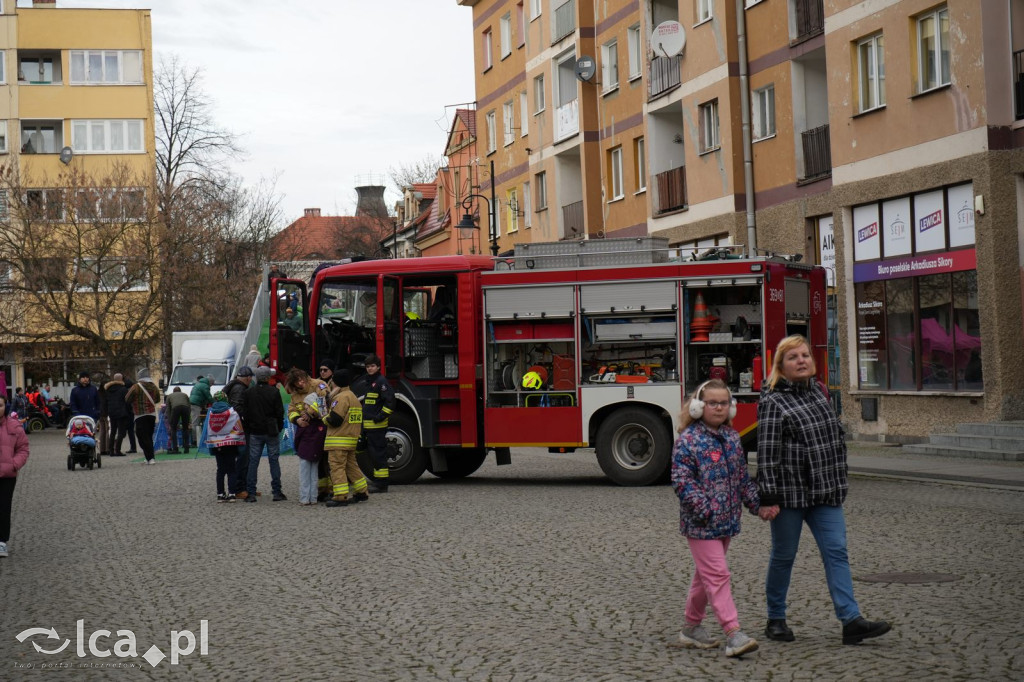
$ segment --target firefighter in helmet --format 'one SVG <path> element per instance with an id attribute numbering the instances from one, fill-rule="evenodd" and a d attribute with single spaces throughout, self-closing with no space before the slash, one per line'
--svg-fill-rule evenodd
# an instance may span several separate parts
<path id="1" fill-rule="evenodd" d="M 375 493 L 387 492 L 389 476 L 386 447 L 386 435 L 389 424 L 389 416 L 393 413 L 395 402 L 395 393 L 387 380 L 380 372 L 380 358 L 376 355 L 370 355 L 365 360 L 366 375 L 361 377 L 358 393 L 362 396 L 363 408 L 363 433 L 373 467 L 373 474 L 369 490 Z"/>

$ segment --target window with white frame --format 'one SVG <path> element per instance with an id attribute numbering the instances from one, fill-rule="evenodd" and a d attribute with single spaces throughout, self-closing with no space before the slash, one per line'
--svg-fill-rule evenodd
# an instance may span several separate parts
<path id="1" fill-rule="evenodd" d="M 712 17 L 714 0 L 698 0 L 697 7 L 697 23 L 701 23 L 711 19 Z"/>
<path id="2" fill-rule="evenodd" d="M 0 220 L 6 220 L 9 215 L 9 206 L 7 190 L 3 189 L 4 190 L 0 190 Z"/>
<path id="3" fill-rule="evenodd" d="M 524 137 L 528 135 L 529 120 L 528 105 L 528 98 L 526 90 L 520 92 L 520 128 L 521 126 L 520 134 Z"/>
<path id="4" fill-rule="evenodd" d="M 65 220 L 65 191 L 61 189 L 33 189 L 25 191 L 25 218 L 30 221 L 39 220 L 59 222 Z"/>
<path id="5" fill-rule="evenodd" d="M 8 153 L 9 150 L 7 141 L 8 135 L 8 120 L 0 120 L 0 153 Z"/>
<path id="6" fill-rule="evenodd" d="M 500 39 L 501 59 L 508 57 L 511 53 L 512 46 L 511 23 L 511 14 L 509 12 L 500 18 L 499 27 L 500 25 Z"/>
<path id="7" fill-rule="evenodd" d="M 142 51 L 137 50 L 70 50 L 71 84 L 141 84 L 143 80 Z"/>
<path id="8" fill-rule="evenodd" d="M 492 110 L 486 114 L 485 119 L 486 123 L 487 145 L 487 152 L 490 153 L 496 151 L 496 112 Z"/>
<path id="9" fill-rule="evenodd" d="M 542 11 L 542 0 L 530 0 L 530 17 L 531 21 L 537 18 L 541 15 Z"/>
<path id="10" fill-rule="evenodd" d="M 644 137 L 639 137 L 634 139 L 634 158 L 635 162 L 634 166 L 635 178 L 635 182 L 638 192 L 645 190 L 647 186 L 645 141 Z"/>
<path id="11" fill-rule="evenodd" d="M 716 99 L 699 106 L 700 125 L 700 152 L 703 153 L 715 150 L 720 147 L 719 132 L 718 103 Z"/>
<path id="12" fill-rule="evenodd" d="M 535 199 L 536 203 L 536 207 L 538 211 L 547 208 L 547 197 L 546 172 L 536 173 L 534 182 L 536 193 Z"/>
<path id="13" fill-rule="evenodd" d="M 609 150 L 609 189 L 610 201 L 615 201 L 624 197 L 623 179 L 623 171 L 622 148 L 620 146 Z"/>
<path id="14" fill-rule="evenodd" d="M 0 83 L 7 83 L 6 74 L 6 52 L 0 49 Z"/>
<path id="15" fill-rule="evenodd" d="M 949 13 L 946 5 L 917 17 L 918 81 L 918 92 L 922 92 L 951 83 L 950 63 Z"/>
<path id="16" fill-rule="evenodd" d="M 486 71 L 493 67 L 493 38 L 491 29 L 488 28 L 483 31 L 482 40 L 482 58 L 483 70 Z"/>
<path id="17" fill-rule="evenodd" d="M 141 291 L 148 289 L 145 275 L 126 260 L 110 258 L 84 257 L 76 260 L 74 273 L 76 290 L 81 291 Z"/>
<path id="18" fill-rule="evenodd" d="M 775 92 L 773 84 L 754 91 L 753 96 L 753 108 L 752 117 L 754 141 L 771 137 L 776 134 L 775 115 Z"/>
<path id="19" fill-rule="evenodd" d="M 78 153 L 140 153 L 145 151 L 143 140 L 143 121 L 139 119 L 93 119 L 91 120 L 72 120 L 72 149 Z"/>
<path id="20" fill-rule="evenodd" d="M 63 146 L 63 120 L 26 120 L 21 121 L 21 153 L 26 154 L 58 153 Z"/>
<path id="21" fill-rule="evenodd" d="M 545 82 L 544 74 L 534 77 L 534 97 L 535 101 L 534 114 L 544 112 L 546 105 Z"/>
<path id="22" fill-rule="evenodd" d="M 617 40 L 612 40 L 602 46 L 602 86 L 604 92 L 609 92 L 618 88 L 619 83 L 618 68 L 618 57 Z"/>
<path id="23" fill-rule="evenodd" d="M 13 269 L 11 261 L 2 260 L 4 261 L 0 261 L 0 290 L 6 290 L 10 289 Z"/>
<path id="24" fill-rule="evenodd" d="M 503 104 L 503 140 L 504 146 L 508 146 L 514 142 L 514 102 L 511 100 Z"/>
<path id="25" fill-rule="evenodd" d="M 524 225 L 528 230 L 532 225 L 532 203 L 531 186 L 530 182 L 525 182 L 523 186 L 523 191 L 522 212 Z"/>
<path id="26" fill-rule="evenodd" d="M 628 67 L 628 77 L 631 80 L 641 77 L 643 68 L 642 59 L 642 36 L 639 23 L 627 29 L 628 57 L 629 62 Z"/>
<path id="27" fill-rule="evenodd" d="M 516 189 L 511 189 L 507 191 L 506 201 L 507 213 L 507 234 L 518 232 L 518 227 L 519 223 L 518 218 L 520 210 Z"/>
<path id="28" fill-rule="evenodd" d="M 885 105 L 885 97 L 884 38 L 883 34 L 878 34 L 862 40 L 858 42 L 857 50 L 858 60 L 858 89 L 859 111 L 865 112 Z"/>

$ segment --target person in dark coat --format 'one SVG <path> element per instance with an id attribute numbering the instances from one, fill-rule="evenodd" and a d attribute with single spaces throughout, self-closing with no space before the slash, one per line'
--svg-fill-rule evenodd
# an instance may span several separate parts
<path id="1" fill-rule="evenodd" d="M 268 367 L 259 367 L 255 372 L 257 384 L 245 391 L 243 402 L 244 411 L 243 424 L 249 445 L 249 459 L 247 475 L 247 503 L 255 503 L 257 499 L 257 473 L 264 446 L 267 450 L 272 480 L 273 501 L 283 501 L 287 499 L 282 490 L 280 463 L 279 465 L 280 443 L 279 437 L 284 421 L 284 407 L 279 390 L 268 383 L 274 371 Z"/>
<path id="2" fill-rule="evenodd" d="M 125 436 L 133 432 L 133 414 L 125 398 L 128 388 L 121 373 L 115 373 L 111 381 L 106 383 L 104 387 L 106 407 L 111 429 L 110 440 L 111 456 L 124 456 L 122 445 Z"/>
<path id="3" fill-rule="evenodd" d="M 82 371 L 79 376 L 79 383 L 71 390 L 70 400 L 71 416 L 83 415 L 88 416 L 95 420 L 99 418 L 100 411 L 98 391 L 96 387 L 91 384 L 90 372 Z"/>

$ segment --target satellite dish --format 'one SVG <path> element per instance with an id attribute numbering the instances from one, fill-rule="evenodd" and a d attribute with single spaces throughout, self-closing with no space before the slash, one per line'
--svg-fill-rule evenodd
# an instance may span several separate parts
<path id="1" fill-rule="evenodd" d="M 596 71 L 596 63 L 593 57 L 585 55 L 577 59 L 575 66 L 575 75 L 580 81 L 589 82 L 594 78 Z"/>
<path id="2" fill-rule="evenodd" d="M 68 165 L 71 161 L 73 157 L 73 149 L 69 146 L 64 146 L 60 152 L 59 159 L 63 164 Z"/>
<path id="3" fill-rule="evenodd" d="M 685 45 L 685 32 L 682 25 L 676 21 L 668 20 L 656 26 L 652 34 L 650 43 L 657 57 L 658 56 L 673 57 L 681 53 Z"/>

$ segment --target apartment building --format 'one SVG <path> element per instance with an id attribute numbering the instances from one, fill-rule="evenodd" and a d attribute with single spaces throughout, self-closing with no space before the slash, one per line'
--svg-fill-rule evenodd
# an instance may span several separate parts
<path id="1" fill-rule="evenodd" d="M 21 261 L 20 267 L 5 261 L 4 279 L 38 277 L 42 282 L 32 289 L 53 291 L 47 300 L 66 307 L 73 318 L 87 308 L 104 309 L 87 293 L 132 292 L 119 305 L 119 322 L 73 319 L 107 340 L 139 333 L 139 342 L 149 338 L 151 331 L 129 330 L 120 323 L 129 317 L 128 309 L 141 303 L 152 277 L 133 274 L 133 266 L 114 262 L 117 248 L 130 249 L 142 242 L 124 235 L 115 247 L 100 245 L 103 224 L 139 222 L 143 226 L 151 215 L 145 207 L 155 165 L 152 41 L 149 10 L 79 9 L 59 8 L 54 0 L 17 3 L 13 0 L 0 0 L 0 143 L 0 162 L 7 180 L 3 210 L 6 230 L 31 215 L 33 233 L 49 235 L 55 243 L 70 233 L 90 234 L 73 242 L 48 245 L 45 259 L 12 248 L 8 239 L 3 257 Z M 53 315 L 42 313 L 45 306 L 28 299 L 19 302 L 26 325 L 54 331 L 48 338 L 29 340 L 6 337 L 2 353 L 10 384 L 60 380 L 81 364 L 104 365 L 82 337 L 52 325 Z M 37 269 L 24 267 L 30 256 Z M 104 188 L 82 185 L 102 181 Z"/>

